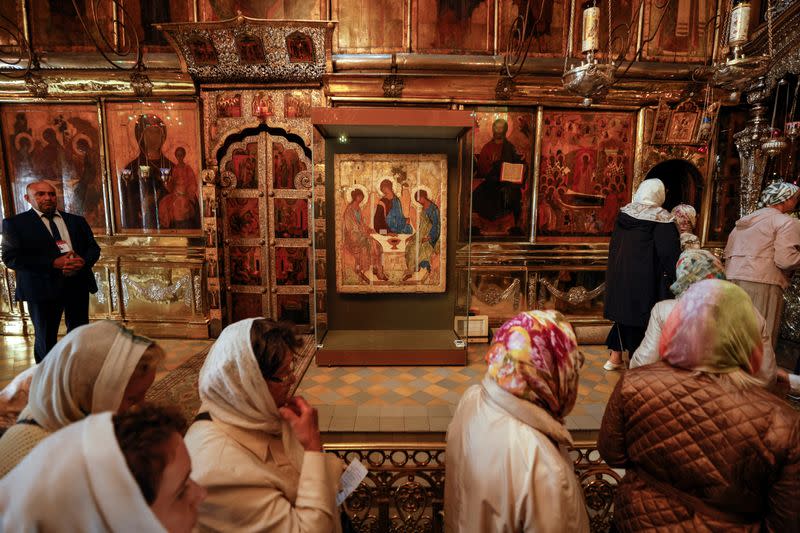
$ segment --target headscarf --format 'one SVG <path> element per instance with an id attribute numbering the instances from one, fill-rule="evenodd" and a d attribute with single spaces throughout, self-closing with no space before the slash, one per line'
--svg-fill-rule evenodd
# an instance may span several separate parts
<path id="1" fill-rule="evenodd" d="M 680 233 L 693 233 L 696 223 L 696 212 L 693 206 L 686 204 L 679 204 L 673 208 L 671 212 Z"/>
<path id="2" fill-rule="evenodd" d="M 779 204 L 793 197 L 800 191 L 799 187 L 790 183 L 782 182 L 778 182 L 769 185 L 763 190 L 757 207 L 759 209 Z"/>
<path id="3" fill-rule="evenodd" d="M 299 473 L 302 465 L 303 449 L 287 422 L 282 419 L 255 357 L 250 338 L 250 330 L 257 317 L 236 322 L 226 327 L 212 347 L 200 372 L 199 383 L 199 393 L 201 401 L 200 411 L 208 412 L 213 420 L 232 426 L 249 430 L 257 430 L 281 438 L 288 457 Z"/>
<path id="4" fill-rule="evenodd" d="M 732 283 L 717 279 L 709 279 L 696 282 L 683 294 L 666 320 L 659 344 L 659 351 L 662 358 L 675 367 L 718 374 L 728 373 L 741 369 L 753 376 L 761 368 L 763 349 L 758 322 L 750 299 L 745 291 Z"/>
<path id="5" fill-rule="evenodd" d="M 496 382 L 501 388 L 517 397 L 531 402 L 544 409 L 560 422 L 571 411 L 576 401 L 579 369 L 583 361 L 573 329 L 559 312 L 549 311 L 529 311 L 519 314 L 502 325 L 494 335 L 491 346 L 485 357 L 488 364 L 487 376 Z"/>
<path id="6" fill-rule="evenodd" d="M 699 238 L 692 233 L 680 233 L 680 242 L 681 250 L 684 251 L 688 249 L 698 249 L 701 247 Z"/>
<path id="7" fill-rule="evenodd" d="M 681 295 L 693 284 L 704 279 L 726 279 L 723 266 L 720 260 L 711 253 L 705 250 L 697 249 L 686 249 L 680 256 L 676 266 L 676 281 L 670 286 L 670 290 L 677 296 Z"/>
<path id="8" fill-rule="evenodd" d="M 632 202 L 623 207 L 621 211 L 632 217 L 637 219 L 665 223 L 673 223 L 674 219 L 671 214 L 661 207 L 666 198 L 666 193 L 664 185 L 662 181 L 656 178 L 651 178 L 643 181 L 638 188 L 633 198 Z"/>
<path id="9" fill-rule="evenodd" d="M 153 341 L 136 335 L 116 322 L 104 320 L 75 328 L 60 340 L 37 367 L 31 382 L 28 404 L 21 414 L 20 419 L 32 418 L 43 428 L 51 432 L 82 419 L 92 413 L 117 410 L 122 402 L 124 392 L 133 373 L 142 356 Z"/>
<path id="10" fill-rule="evenodd" d="M 54 533 L 84 531 L 101 532 L 132 531 L 150 533 L 167 533 L 144 499 L 141 490 L 128 467 L 115 435 L 111 412 L 106 412 L 87 417 L 58 431 L 44 440 L 18 465 L 0 481 L 0 529 L 7 532 L 46 531 Z"/>

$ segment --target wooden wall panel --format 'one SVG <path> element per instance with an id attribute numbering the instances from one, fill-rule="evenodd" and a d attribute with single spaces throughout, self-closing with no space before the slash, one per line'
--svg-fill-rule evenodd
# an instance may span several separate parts
<path id="1" fill-rule="evenodd" d="M 408 49 L 410 0 L 332 0 L 331 20 L 338 20 L 338 26 L 334 36 L 334 53 L 381 53 L 402 52 Z"/>
<path id="2" fill-rule="evenodd" d="M 412 13 L 412 29 L 411 33 L 412 51 L 420 53 L 492 53 L 494 48 L 495 0 L 413 0 Z"/>
<path id="3" fill-rule="evenodd" d="M 669 3 L 665 12 L 654 2 L 647 2 L 646 7 L 644 29 L 644 38 L 654 37 L 652 41 L 644 46 L 643 59 L 651 61 L 680 62 L 702 61 L 711 53 L 714 27 L 707 23 L 714 17 L 716 10 L 716 0 L 677 0 Z M 658 25 L 661 14 L 665 13 L 660 25 Z"/>

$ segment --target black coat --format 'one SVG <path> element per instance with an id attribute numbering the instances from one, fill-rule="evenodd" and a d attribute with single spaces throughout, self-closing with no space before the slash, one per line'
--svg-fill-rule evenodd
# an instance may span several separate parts
<path id="1" fill-rule="evenodd" d="M 647 327 L 651 310 L 656 302 L 673 297 L 668 287 L 675 281 L 676 264 L 681 251 L 679 234 L 675 224 L 640 220 L 620 212 L 616 220 L 610 243 L 607 267 L 604 316 L 617 323 L 628 326 Z"/>
<path id="2" fill-rule="evenodd" d="M 72 277 L 65 277 L 60 270 L 53 267 L 53 263 L 61 254 L 52 236 L 35 211 L 31 209 L 3 221 L 2 259 L 6 266 L 16 272 L 16 299 L 22 301 L 39 301 L 62 299 L 66 291 L 85 290 L 93 294 L 98 290 L 92 269 L 100 255 L 100 249 L 87 222 L 83 217 L 59 211 L 67 228 L 74 252 L 85 260 L 85 267 Z"/>

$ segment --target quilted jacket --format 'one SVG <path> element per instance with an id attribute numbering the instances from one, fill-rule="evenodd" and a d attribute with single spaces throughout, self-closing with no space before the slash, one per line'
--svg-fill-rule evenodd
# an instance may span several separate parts
<path id="1" fill-rule="evenodd" d="M 615 523 L 619 531 L 768 531 L 781 532 L 800 531 L 800 415 L 766 390 L 755 388 L 740 391 L 724 386 L 713 379 L 660 362 L 626 372 L 611 395 L 603 420 L 598 445 L 601 456 L 612 467 L 626 469 L 626 474 L 619 486 L 615 500 Z"/>

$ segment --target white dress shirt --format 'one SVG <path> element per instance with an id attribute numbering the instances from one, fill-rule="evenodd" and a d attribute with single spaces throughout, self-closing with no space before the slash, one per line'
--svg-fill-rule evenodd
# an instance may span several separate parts
<path id="1" fill-rule="evenodd" d="M 56 210 L 53 217 L 53 221 L 58 229 L 62 239 L 69 245 L 70 249 L 74 251 L 71 240 L 70 235 L 63 218 L 60 214 L 58 210 Z M 44 215 L 44 213 L 35 208 L 33 208 L 49 233 L 52 235 L 52 233 L 48 219 Z"/>

